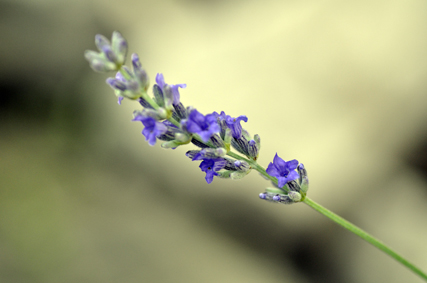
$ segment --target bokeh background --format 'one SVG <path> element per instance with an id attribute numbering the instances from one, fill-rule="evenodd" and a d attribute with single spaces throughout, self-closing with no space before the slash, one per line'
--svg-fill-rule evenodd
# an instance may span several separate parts
<path id="1" fill-rule="evenodd" d="M 209 186 L 198 166 L 183 155 L 189 147 L 167 150 L 149 146 L 141 135 L 142 125 L 130 121 L 138 103 L 126 101 L 119 107 L 111 89 L 104 82 L 108 75 L 93 73 L 82 56 L 85 49 L 95 49 L 94 34 L 100 33 L 110 37 L 113 30 L 119 30 L 128 40 L 131 52 L 137 52 L 153 81 L 156 73 L 162 72 L 168 84 L 185 83 L 189 86 L 180 93 L 185 106 L 193 105 L 204 114 L 222 110 L 232 116 L 247 115 L 250 120 L 243 126 L 251 133 L 261 135 L 262 147 L 259 163 L 266 167 L 277 151 L 285 160 L 296 158 L 308 168 L 311 185 L 309 197 L 370 232 L 411 260 L 423 270 L 427 270 L 427 2 L 422 0 L 328 1 L 257 1 L 191 0 L 169 1 L 1 0 L 0 10 L 0 282 L 329 282 L 423 282 L 392 259 L 303 204 L 284 206 L 260 201 L 257 196 L 269 184 L 254 172 L 239 181 L 215 179 Z"/>

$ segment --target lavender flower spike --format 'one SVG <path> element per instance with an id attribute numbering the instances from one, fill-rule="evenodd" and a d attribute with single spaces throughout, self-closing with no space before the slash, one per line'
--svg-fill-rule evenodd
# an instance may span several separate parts
<path id="1" fill-rule="evenodd" d="M 278 187 L 281 188 L 287 184 L 285 183 L 287 183 L 296 179 L 299 177 L 299 174 L 295 171 L 298 165 L 298 161 L 296 160 L 295 159 L 287 162 L 280 158 L 276 152 L 276 154 L 272 163 L 271 162 L 266 170 L 266 171 L 270 176 L 275 177 L 278 179 Z"/>

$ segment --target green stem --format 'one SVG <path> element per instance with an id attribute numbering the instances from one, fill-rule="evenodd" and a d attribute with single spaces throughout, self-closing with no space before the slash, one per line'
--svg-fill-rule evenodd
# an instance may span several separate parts
<path id="1" fill-rule="evenodd" d="M 303 202 L 311 207 L 320 213 L 331 219 L 331 220 L 352 232 L 382 251 L 386 253 L 399 262 L 411 270 L 422 278 L 427 282 L 427 275 L 407 260 L 394 251 L 389 247 L 382 242 L 358 227 L 351 223 L 334 213 L 306 197 Z"/>
<path id="2" fill-rule="evenodd" d="M 422 278 L 427 282 L 427 274 L 426 274 L 414 265 L 393 250 L 382 242 L 366 232 L 360 228 L 351 223 L 334 213 L 306 197 L 302 201 L 320 213 L 329 218 L 336 223 L 347 229 L 358 236 L 387 254 L 408 268 L 413 272 Z M 232 152 L 229 152 L 228 155 L 234 158 L 238 159 L 243 160 L 249 163 L 253 169 L 254 169 L 277 185 L 277 178 L 270 176 L 263 167 L 259 165 L 256 161 L 252 161 Z"/>

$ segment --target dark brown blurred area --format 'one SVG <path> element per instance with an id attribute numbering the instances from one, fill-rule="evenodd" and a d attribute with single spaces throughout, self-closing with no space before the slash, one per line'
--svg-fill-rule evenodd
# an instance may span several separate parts
<path id="1" fill-rule="evenodd" d="M 0 1 L 0 265 L 0 282 L 371 282 L 422 282 L 418 278 L 386 255 L 302 204 L 289 206 L 275 205 L 259 200 L 257 195 L 270 185 L 254 172 L 238 181 L 216 179 L 208 186 L 196 162 L 191 162 L 184 154 L 190 147 L 168 150 L 149 146 L 141 135 L 142 125 L 130 121 L 138 103 L 126 100 L 118 107 L 113 91 L 104 83 L 108 75 L 93 73 L 82 55 L 85 49 L 95 49 L 94 37 L 98 32 L 110 38 L 112 30 L 120 30 L 128 40 L 131 52 L 138 53 L 153 82 L 157 72 L 163 72 L 167 83 L 187 83 L 187 89 L 181 91 L 181 101 L 205 113 L 223 110 L 232 116 L 247 115 L 250 121 L 243 125 L 251 134 L 260 134 L 263 143 L 259 163 L 266 167 L 276 152 L 286 160 L 295 158 L 306 165 L 311 184 L 308 196 L 383 240 L 422 269 L 427 271 L 427 177 L 427 4 L 423 1 L 365 1 L 354 3 L 339 2 L 243 1 L 86 1 Z"/>

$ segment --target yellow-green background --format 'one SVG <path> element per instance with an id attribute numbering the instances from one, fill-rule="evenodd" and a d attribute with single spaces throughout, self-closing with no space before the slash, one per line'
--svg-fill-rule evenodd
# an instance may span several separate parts
<path id="1" fill-rule="evenodd" d="M 108 75 L 92 73 L 83 57 L 84 49 L 95 49 L 93 38 L 97 32 L 110 37 L 113 30 L 119 30 L 128 40 L 131 52 L 138 53 L 153 82 L 156 74 L 162 71 L 168 84 L 185 83 L 189 86 L 180 92 L 182 102 L 204 113 L 224 111 L 231 116 L 247 115 L 250 121 L 242 125 L 252 134 L 259 134 L 263 143 L 259 163 L 266 167 L 276 153 L 286 160 L 296 158 L 307 166 L 311 184 L 310 197 L 380 238 L 423 269 L 427 271 L 427 185 L 426 181 L 427 107 L 427 2 L 420 0 L 398 1 L 236 1 L 214 0 L 192 1 L 2 0 L 0 8 L 0 282 L 293 282 L 422 282 L 396 262 L 303 204 L 284 206 L 260 201 L 257 196 L 269 184 L 254 172 L 240 181 L 215 179 L 209 186 L 196 163 L 183 156 L 190 147 L 168 150 L 149 146 L 141 134 L 142 124 L 131 122 L 133 110 L 139 108 L 137 102 L 125 101 L 119 107 L 112 91 L 104 82 Z"/>

